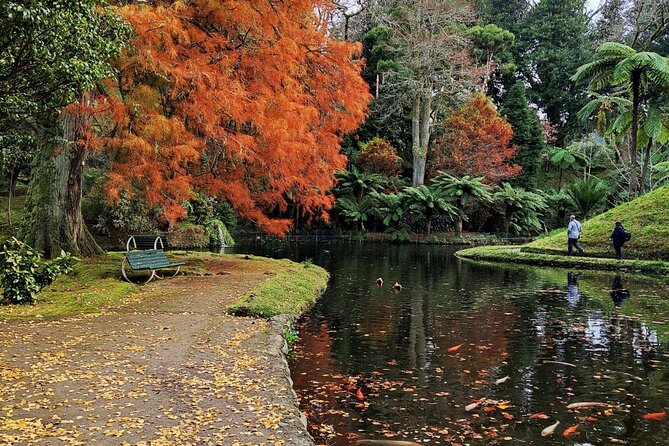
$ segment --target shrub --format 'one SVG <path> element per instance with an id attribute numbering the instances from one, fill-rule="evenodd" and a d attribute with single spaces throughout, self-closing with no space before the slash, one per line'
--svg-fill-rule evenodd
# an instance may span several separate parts
<path id="1" fill-rule="evenodd" d="M 363 145 L 361 150 L 356 157 L 356 164 L 363 170 L 367 172 L 381 174 L 387 176 L 391 176 L 399 174 L 401 169 L 401 159 L 398 155 L 396 150 L 390 143 L 383 139 L 377 137 Z"/>
<path id="2" fill-rule="evenodd" d="M 33 302 L 37 293 L 45 286 L 49 284 L 59 276 L 70 271 L 75 258 L 63 252 L 60 257 L 46 262 L 42 261 L 40 253 L 17 239 L 13 238 L 4 243 L 0 252 L 0 284 L 2 288 L 2 303 L 22 304 Z"/>
<path id="3" fill-rule="evenodd" d="M 112 228 L 127 234 L 155 233 L 155 223 L 148 215 L 146 202 L 138 199 L 132 199 L 122 196 L 119 200 L 114 203 L 106 204 L 104 209 L 98 218 L 98 222 L 94 227 L 103 234 L 110 235 Z"/>

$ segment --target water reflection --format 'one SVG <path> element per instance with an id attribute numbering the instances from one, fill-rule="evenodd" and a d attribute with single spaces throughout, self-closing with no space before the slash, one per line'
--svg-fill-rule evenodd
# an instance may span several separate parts
<path id="1" fill-rule="evenodd" d="M 613 302 L 615 306 L 620 307 L 625 300 L 629 298 L 629 291 L 623 287 L 622 280 L 620 275 L 615 275 L 613 281 L 611 289 L 611 297 Z"/>
<path id="2" fill-rule="evenodd" d="M 565 271 L 479 265 L 457 260 L 448 249 L 440 247 L 351 244 L 301 246 L 298 251 L 264 250 L 257 254 L 309 258 L 331 270 L 329 289 L 311 313 L 301 321 L 297 360 L 291 364 L 295 386 L 317 444 L 351 445 L 361 438 L 390 438 L 437 445 L 468 444 L 610 444 L 658 445 L 669 442 L 667 423 L 648 423 L 641 415 L 669 406 L 669 362 L 666 349 L 651 324 L 660 323 L 668 314 L 655 311 L 650 319 L 626 316 L 611 304 L 612 292 L 629 293 L 613 276 L 568 272 L 565 297 Z M 570 402 L 595 401 L 608 403 L 608 407 L 577 410 L 566 409 Z M 541 429 L 560 420 L 560 427 L 551 438 L 541 438 Z M 578 424 L 578 434 L 571 438 L 562 437 L 563 429 Z M 635 295 L 656 293 L 652 286 L 643 284 L 643 292 Z M 404 286 L 397 294 L 390 285 L 396 281 Z M 376 286 L 377 277 L 384 277 L 384 286 Z M 530 417 L 540 413 L 549 418 Z"/>
<path id="3" fill-rule="evenodd" d="M 570 307 L 574 308 L 579 303 L 580 297 L 578 286 L 578 278 L 580 277 L 580 273 L 568 272 L 567 281 L 568 285 L 567 286 L 568 291 L 567 300 Z"/>

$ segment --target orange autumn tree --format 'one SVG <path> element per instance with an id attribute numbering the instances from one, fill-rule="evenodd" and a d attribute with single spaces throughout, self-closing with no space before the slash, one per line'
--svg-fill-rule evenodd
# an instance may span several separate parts
<path id="1" fill-rule="evenodd" d="M 450 114 L 444 121 L 444 134 L 436 140 L 432 161 L 432 172 L 442 170 L 456 176 L 469 175 L 477 177 L 485 177 L 487 183 L 494 184 L 513 177 L 520 172 L 521 167 L 510 163 L 518 148 L 510 144 L 513 135 L 513 131 L 511 126 L 498 111 L 487 96 L 479 93 L 470 99 L 467 103 Z"/>
<path id="2" fill-rule="evenodd" d="M 131 48 L 118 62 L 119 75 L 107 88 L 111 92 L 101 104 L 110 114 L 113 125 L 103 144 L 116 156 L 106 187 L 110 199 L 141 194 L 151 206 L 160 205 L 165 221 L 172 223 L 186 215 L 182 205 L 196 190 L 217 196 L 228 201 L 242 217 L 250 219 L 265 231 L 282 234 L 290 227 L 290 220 L 284 217 L 290 205 L 296 207 L 302 216 L 327 219 L 327 211 L 334 203 L 327 191 L 335 185 L 334 172 L 345 167 L 346 159 L 340 152 L 340 137 L 356 128 L 364 120 L 370 96 L 360 73 L 359 45 L 332 40 L 315 12 L 331 7 L 330 2 L 307 0 L 285 2 L 244 0 L 191 0 L 187 1 L 157 1 L 150 4 L 130 4 L 119 9 L 136 33 Z"/>

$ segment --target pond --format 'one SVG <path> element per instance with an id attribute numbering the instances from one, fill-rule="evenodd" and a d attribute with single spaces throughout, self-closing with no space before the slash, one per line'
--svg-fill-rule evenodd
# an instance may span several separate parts
<path id="1" fill-rule="evenodd" d="M 669 406 L 669 287 L 662 283 L 603 273 L 469 263 L 455 257 L 453 247 L 348 243 L 320 245 L 276 244 L 238 247 L 236 251 L 303 261 L 307 258 L 331 271 L 331 277 L 327 291 L 312 311 L 299 321 L 299 337 L 291 367 L 294 383 L 311 432 L 319 444 L 350 445 L 364 439 L 401 440 L 433 445 L 469 444 L 568 445 L 630 444 L 639 446 L 669 444 L 669 426 L 662 412 Z M 544 437 L 541 432 L 560 421 L 553 433 Z M 568 406 L 575 403 L 599 403 L 575 409 Z M 401 283 L 402 290 L 392 289 L 395 282 Z M 382 287 L 375 281 L 383 277 Z"/>

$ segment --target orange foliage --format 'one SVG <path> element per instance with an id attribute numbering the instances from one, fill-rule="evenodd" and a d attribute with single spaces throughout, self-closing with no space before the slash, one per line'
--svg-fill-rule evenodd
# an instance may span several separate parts
<path id="1" fill-rule="evenodd" d="M 379 138 L 374 138 L 363 146 L 361 150 L 356 157 L 356 163 L 363 171 L 381 174 L 387 176 L 391 176 L 399 174 L 401 169 L 401 159 L 398 155 L 394 147 L 386 140 Z"/>
<path id="2" fill-rule="evenodd" d="M 508 164 L 509 160 L 515 155 L 517 148 L 510 144 L 513 134 L 512 127 L 498 112 L 489 98 L 482 94 L 476 94 L 467 104 L 456 110 L 444 120 L 445 134 L 437 139 L 431 162 L 432 172 L 442 170 L 457 176 L 465 175 L 484 176 L 488 183 L 497 183 L 516 175 L 521 171 L 521 166 Z"/>
<path id="3" fill-rule="evenodd" d="M 280 217 L 291 204 L 298 206 L 303 216 L 325 218 L 334 201 L 326 192 L 335 185 L 334 172 L 345 167 L 346 159 L 340 152 L 340 137 L 355 129 L 364 119 L 370 96 L 360 74 L 359 45 L 329 39 L 324 24 L 314 15 L 314 0 L 292 0 L 288 2 L 241 0 L 191 0 L 187 1 L 157 1 L 152 5 L 127 5 L 119 10 L 133 27 L 135 35 L 130 48 L 118 63 L 119 74 L 108 89 L 117 93 L 106 98 L 104 104 L 114 125 L 104 143 L 115 155 L 113 171 L 106 186 L 111 199 L 123 192 L 143 194 L 150 204 L 162 205 L 164 219 L 172 223 L 185 215 L 181 204 L 197 190 L 228 200 L 241 216 L 252 220 L 265 231 L 281 234 L 289 228 L 290 221 Z M 316 2 L 319 8 L 327 8 L 327 2 Z"/>

